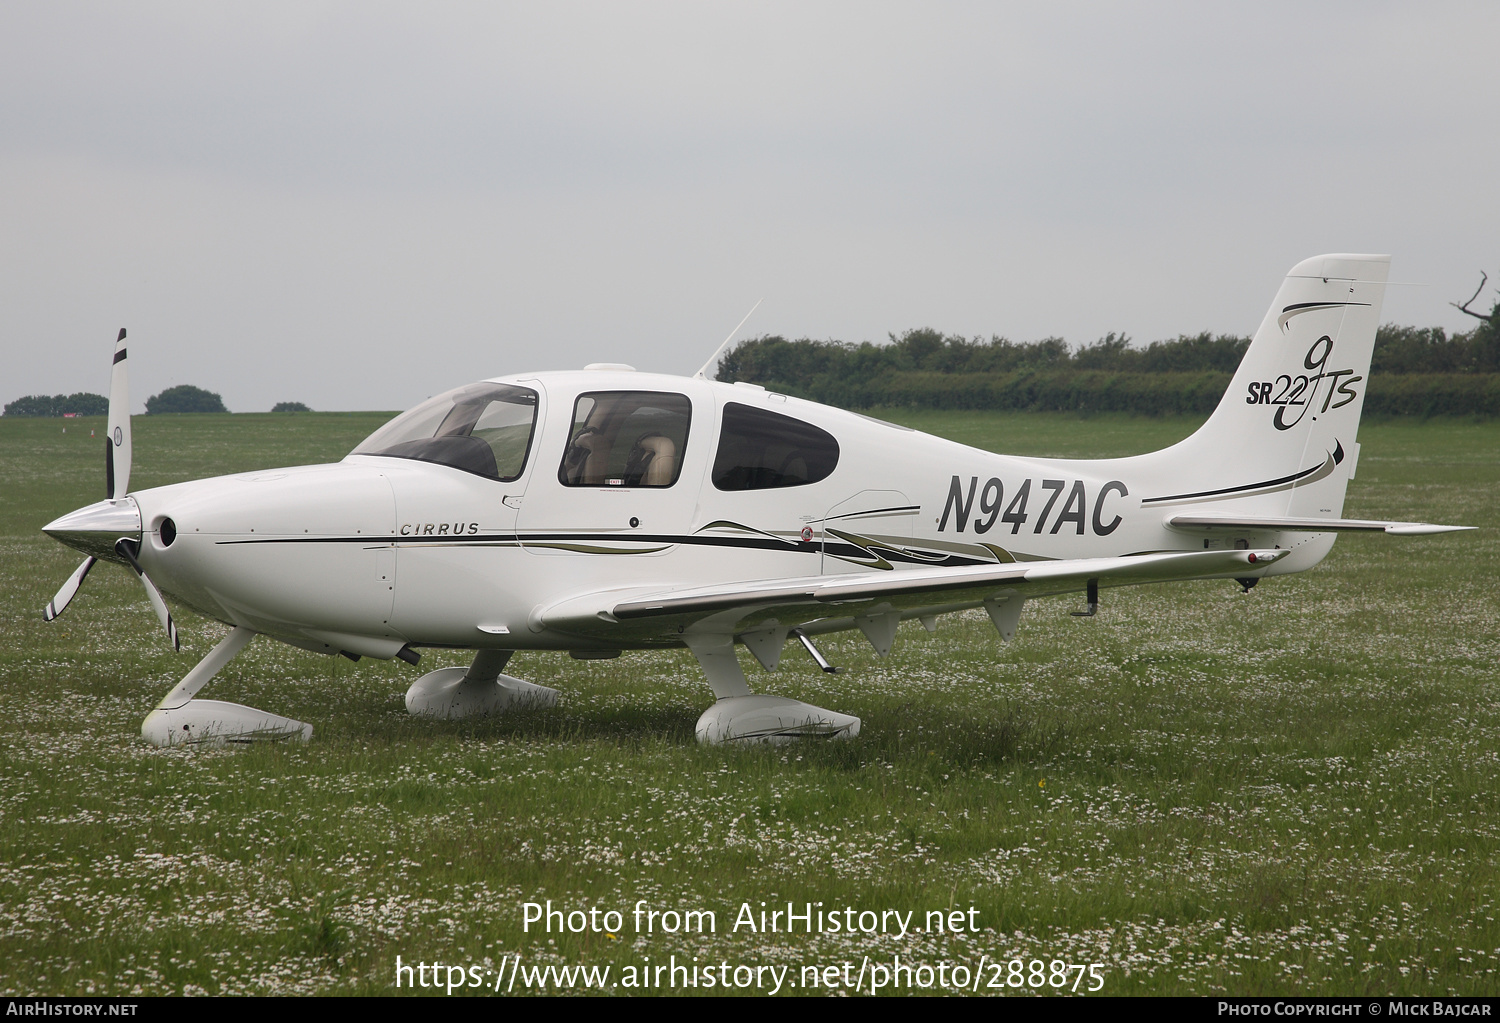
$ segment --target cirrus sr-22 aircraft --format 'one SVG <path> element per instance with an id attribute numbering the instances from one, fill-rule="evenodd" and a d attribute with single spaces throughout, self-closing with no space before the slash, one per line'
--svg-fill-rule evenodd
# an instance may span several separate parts
<path id="1" fill-rule="evenodd" d="M 1116 459 L 1076 460 L 1003 456 L 750 385 L 641 373 L 619 364 L 499 377 L 450 390 L 389 421 L 338 463 L 253 472 L 129 492 L 131 445 L 124 330 L 117 341 L 110 395 L 106 465 L 109 498 L 48 523 L 44 531 L 88 556 L 45 610 L 48 620 L 62 612 L 97 559 L 123 563 L 138 575 L 174 647 L 177 632 L 162 593 L 232 628 L 143 721 L 142 736 L 160 745 L 311 736 L 312 726 L 237 704 L 194 697 L 256 634 L 325 654 L 417 661 L 421 647 L 474 649 L 473 664 L 423 674 L 405 695 L 411 713 L 452 718 L 555 702 L 557 692 L 501 673 L 516 650 L 565 650 L 581 660 L 612 657 L 627 649 L 689 648 L 716 699 L 696 724 L 701 742 L 855 736 L 860 719 L 783 697 L 753 695 L 735 651 L 740 643 L 770 672 L 791 637 L 830 671 L 813 637 L 858 628 L 881 656 L 889 653 L 900 622 L 982 607 L 1009 641 L 1025 600 L 1083 592 L 1091 615 L 1103 587 L 1186 580 L 1230 578 L 1248 589 L 1262 578 L 1308 570 L 1325 558 L 1341 530 L 1420 536 L 1465 527 L 1341 519 L 1346 487 L 1359 460 L 1357 433 L 1390 258 L 1336 253 L 1304 260 L 1288 273 L 1216 411 L 1193 436 L 1158 452 Z"/>

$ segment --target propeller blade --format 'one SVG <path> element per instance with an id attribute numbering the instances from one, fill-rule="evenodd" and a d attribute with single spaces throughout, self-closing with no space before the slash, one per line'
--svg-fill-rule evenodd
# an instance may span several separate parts
<path id="1" fill-rule="evenodd" d="M 148 598 L 171 642 L 175 651 L 180 651 L 180 640 L 172 617 L 160 592 L 146 574 L 136 558 L 136 548 L 134 542 L 126 538 L 121 538 L 116 544 L 116 551 L 124 557 L 140 579 L 147 593 Z"/>
<path id="2" fill-rule="evenodd" d="M 180 640 L 172 617 L 160 592 L 146 575 L 142 571 L 140 578 L 146 590 L 149 599 L 175 651 L 180 651 Z"/>
<path id="3" fill-rule="evenodd" d="M 132 446 L 127 366 L 126 329 L 120 328 L 114 355 L 110 387 L 106 445 L 106 466 L 107 496 L 111 501 L 121 498 L 128 494 L 132 459 Z"/>
<path id="4" fill-rule="evenodd" d="M 60 589 L 44 610 L 44 620 L 51 621 L 57 618 L 67 607 L 80 588 L 88 573 L 98 559 L 91 556 L 85 559 Z"/>

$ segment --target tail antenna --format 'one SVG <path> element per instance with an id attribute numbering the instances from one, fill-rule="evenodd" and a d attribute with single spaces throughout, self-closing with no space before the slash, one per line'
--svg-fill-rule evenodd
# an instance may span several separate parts
<path id="1" fill-rule="evenodd" d="M 721 355 L 737 333 L 749 319 L 763 301 L 763 297 L 755 303 L 751 309 L 730 333 L 716 350 L 710 358 L 694 375 L 694 379 L 706 379 L 707 371 L 716 364 Z"/>

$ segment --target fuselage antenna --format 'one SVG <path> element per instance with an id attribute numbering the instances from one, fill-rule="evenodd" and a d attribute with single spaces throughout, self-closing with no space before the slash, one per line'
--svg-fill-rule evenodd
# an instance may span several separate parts
<path id="1" fill-rule="evenodd" d="M 723 343 L 718 347 L 708 361 L 694 374 L 694 379 L 706 379 L 706 374 L 709 369 L 714 366 L 725 349 L 734 337 L 754 313 L 763 300 L 763 297 L 755 303 L 750 310 L 725 339 Z"/>

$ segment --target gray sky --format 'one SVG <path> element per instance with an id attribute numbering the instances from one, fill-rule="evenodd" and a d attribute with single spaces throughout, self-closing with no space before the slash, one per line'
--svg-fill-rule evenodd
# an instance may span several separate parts
<path id="1" fill-rule="evenodd" d="M 6 0 L 0 14 L 0 402 L 25 394 L 106 390 L 114 331 L 130 328 L 133 403 L 178 382 L 217 390 L 235 412 L 298 399 L 320 409 L 399 408 L 476 377 L 613 360 L 664 372 L 694 372 L 757 298 L 765 301 L 743 332 L 875 341 L 913 326 L 1026 340 L 1057 334 L 1077 344 L 1120 329 L 1142 342 L 1202 330 L 1247 334 L 1258 324 L 1283 273 L 1301 258 L 1327 251 L 1393 252 L 1393 280 L 1429 284 L 1389 290 L 1387 321 L 1468 328 L 1447 302 L 1468 297 L 1482 268 L 1500 278 L 1499 4 L 1141 4 L 407 3 L 94 4 Z"/>

